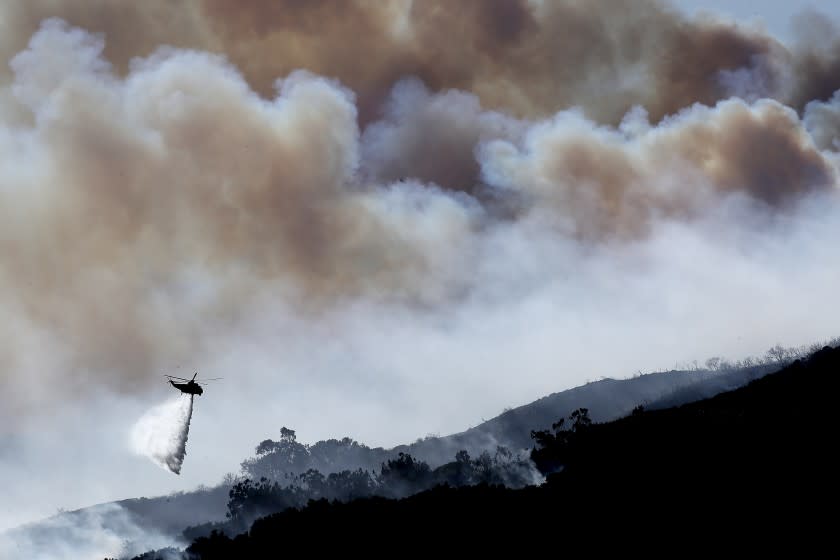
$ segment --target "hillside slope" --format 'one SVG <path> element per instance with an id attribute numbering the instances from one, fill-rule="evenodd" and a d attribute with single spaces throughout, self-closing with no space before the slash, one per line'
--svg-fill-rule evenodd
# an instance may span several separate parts
<path id="1" fill-rule="evenodd" d="M 652 373 L 626 379 L 605 379 L 543 397 L 531 403 L 506 411 L 500 415 L 466 431 L 443 437 L 429 438 L 407 445 L 396 447 L 393 451 L 409 453 L 434 465 L 450 460 L 458 450 L 465 449 L 475 456 L 484 450 L 493 450 L 498 444 L 517 451 L 533 447 L 530 432 L 544 427 L 582 407 L 588 408 L 592 421 L 605 422 L 627 415 L 640 404 L 650 408 L 659 408 L 677 405 L 713 396 L 721 392 L 734 389 L 778 369 L 779 365 L 770 364 L 724 371 L 673 371 Z"/>
<path id="2" fill-rule="evenodd" d="M 604 422 L 626 415 L 639 404 L 652 408 L 688 402 L 734 388 L 767 374 L 774 366 L 764 365 L 724 372 L 696 371 L 673 371 L 648 374 L 623 380 L 607 379 L 549 395 L 531 403 L 510 410 L 466 431 L 444 437 L 430 438 L 389 450 L 369 448 L 372 458 L 357 465 L 347 465 L 346 457 L 333 461 L 338 468 L 367 468 L 380 463 L 385 455 L 395 457 L 401 452 L 408 453 L 435 466 L 451 461 L 458 451 L 464 449 L 476 457 L 484 450 L 494 450 L 498 444 L 514 450 L 528 450 L 533 444 L 530 435 L 531 430 L 544 428 L 579 407 L 587 407 L 594 421 Z M 225 519 L 229 486 L 217 487 L 151 498 L 130 499 L 59 514 L 49 519 L 22 527 L 12 533 L 17 539 L 38 540 L 58 538 L 83 521 L 96 520 L 97 531 L 104 531 L 124 540 L 135 539 L 138 527 L 175 540 L 186 527 Z M 107 506 L 120 513 L 120 523 L 99 523 L 99 510 Z M 324 468 L 325 460 L 318 464 L 325 474 L 333 471 Z"/>
<path id="3" fill-rule="evenodd" d="M 625 551 L 644 542 L 649 551 L 656 541 L 696 547 L 707 541 L 750 547 L 792 542 L 803 550 L 831 540 L 829 512 L 836 495 L 836 461 L 833 457 L 837 424 L 835 404 L 840 374 L 840 349 L 825 348 L 806 361 L 800 361 L 737 390 L 683 406 L 637 413 L 613 422 L 553 433 L 556 439 L 534 453 L 538 464 L 560 466 L 543 486 L 516 490 L 482 486 L 456 489 L 441 487 L 399 501 L 374 498 L 345 503 L 314 502 L 302 510 L 288 510 L 256 521 L 248 532 L 233 538 L 220 534 L 198 539 L 189 549 L 192 559 L 257 558 L 295 543 L 315 542 L 321 535 L 318 551 L 362 552 L 393 544 L 429 552 L 442 550 L 498 551 L 503 548 L 544 550 L 548 547 L 586 546 L 590 549 L 613 545 Z"/>

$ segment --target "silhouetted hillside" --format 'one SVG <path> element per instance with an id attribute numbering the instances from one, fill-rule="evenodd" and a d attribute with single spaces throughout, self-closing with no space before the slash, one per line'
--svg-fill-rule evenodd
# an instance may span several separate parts
<path id="1" fill-rule="evenodd" d="M 780 530 L 772 537 L 798 541 L 802 547 L 827 538 L 828 510 L 834 503 L 836 417 L 835 404 L 840 373 L 840 350 L 826 348 L 805 361 L 800 361 L 737 390 L 691 404 L 660 410 L 636 410 L 630 416 L 604 424 L 588 423 L 579 411 L 572 421 L 534 435 L 541 445 L 532 454 L 537 464 L 550 475 L 545 485 L 517 490 L 488 486 L 453 488 L 439 487 L 403 500 L 369 498 L 347 503 L 311 502 L 305 509 L 291 509 L 256 521 L 248 532 L 232 538 L 218 533 L 196 540 L 189 549 L 192 559 L 259 558 L 283 549 L 285 541 L 317 543 L 317 551 L 365 552 L 373 545 L 398 544 L 415 552 L 447 549 L 498 550 L 500 546 L 533 549 L 537 547 L 585 545 L 593 533 L 603 537 L 609 529 L 668 532 L 663 538 L 672 538 L 675 533 L 747 543 L 756 528 Z"/>
<path id="2" fill-rule="evenodd" d="M 501 415 L 465 432 L 441 438 L 430 438 L 390 450 L 368 447 L 349 438 L 327 440 L 310 445 L 297 442 L 293 430 L 283 428 L 278 440 L 265 440 L 256 447 L 256 456 L 243 462 L 243 474 L 255 484 L 253 491 L 270 495 L 270 500 L 250 510 L 248 503 L 237 525 L 224 520 L 230 504 L 229 490 L 237 481 L 204 490 L 148 499 L 127 500 L 66 513 L 17 529 L 14 533 L 24 540 L 37 541 L 60 539 L 69 542 L 90 534 L 105 531 L 114 538 L 133 543 L 142 532 L 147 542 L 187 535 L 191 539 L 218 528 L 236 532 L 245 528 L 256 516 L 281 510 L 286 507 L 303 507 L 309 499 L 329 498 L 343 500 L 372 495 L 397 497 L 423 491 L 442 481 L 454 486 L 475 484 L 499 479 L 492 476 L 463 476 L 463 463 L 455 459 L 459 451 L 466 450 L 472 461 L 488 463 L 487 452 L 491 463 L 499 444 L 507 442 L 512 450 L 531 447 L 531 430 L 543 428 L 581 407 L 587 407 L 592 420 L 601 422 L 625 415 L 641 404 L 649 411 L 695 400 L 743 385 L 776 369 L 792 356 L 777 351 L 761 363 L 727 364 L 714 370 L 677 371 L 644 375 L 624 380 L 606 379 L 545 397 L 527 405 L 507 411 Z M 413 485 L 409 491 L 395 494 L 377 485 L 381 465 L 398 458 L 400 452 L 411 455 L 437 473 L 422 484 Z M 337 490 L 327 487 L 310 489 L 304 479 L 317 480 L 306 473 L 311 470 L 338 483 L 357 470 L 365 471 L 368 479 L 374 481 L 365 492 L 345 491 L 353 485 Z M 525 479 L 533 480 L 522 467 L 517 467 L 514 478 L 507 477 L 507 482 L 519 487 Z M 258 483 L 263 475 L 271 482 Z"/>
<path id="3" fill-rule="evenodd" d="M 441 485 L 455 487 L 482 485 L 498 485 L 510 488 L 520 488 L 541 483 L 544 477 L 535 469 L 529 457 L 514 454 L 500 446 L 492 456 L 487 451 L 474 458 L 462 450 L 449 462 L 433 469 L 426 463 L 403 453 L 382 463 L 379 469 L 367 470 L 343 471 L 326 475 L 314 469 L 278 482 L 265 478 L 258 480 L 244 479 L 234 484 L 229 493 L 227 521 L 222 523 L 209 523 L 187 528 L 183 534 L 189 539 L 210 535 L 214 531 L 234 534 L 244 531 L 259 517 L 293 508 L 302 508 L 313 501 L 347 502 L 368 497 L 404 498 Z"/>
<path id="4" fill-rule="evenodd" d="M 287 486 L 313 468 L 326 477 L 361 469 L 375 476 L 383 463 L 397 458 L 400 452 L 409 454 L 433 469 L 441 467 L 452 470 L 456 454 L 463 449 L 476 461 L 486 452 L 493 458 L 500 444 L 513 451 L 531 448 L 530 432 L 547 426 L 578 408 L 587 407 L 593 420 L 602 422 L 628 414 L 635 407 L 642 403 L 649 409 L 687 402 L 742 385 L 780 367 L 772 362 L 757 365 L 747 363 L 723 366 L 717 370 L 675 371 L 649 374 L 623 380 L 606 379 L 544 397 L 532 403 L 510 410 L 470 430 L 446 437 L 430 438 L 389 450 L 369 447 L 350 438 L 332 439 L 310 444 L 297 443 L 294 431 L 284 427 L 277 440 L 267 439 L 256 446 L 256 455 L 244 461 L 242 474 L 257 483 L 262 476 Z M 57 534 L 64 535 L 71 527 L 92 525 L 91 531 L 104 530 L 123 540 L 133 540 L 139 530 L 172 538 L 182 534 L 185 528 L 190 527 L 189 535 L 204 534 L 224 519 L 233 482 L 212 488 L 160 497 L 126 500 L 112 504 L 114 522 L 100 522 L 101 506 L 65 513 L 20 529 L 15 533 L 35 539 L 49 538 Z M 313 495 L 299 492 L 292 505 L 301 505 Z M 279 510 L 276 503 L 268 511 Z"/>
<path id="5" fill-rule="evenodd" d="M 466 431 L 448 436 L 421 440 L 412 444 L 398 447 L 393 450 L 409 453 L 432 464 L 437 464 L 452 457 L 458 450 L 466 450 L 473 454 L 495 449 L 499 445 L 515 450 L 528 449 L 532 444 L 530 432 L 545 426 L 581 407 L 588 407 L 591 418 L 597 422 L 604 422 L 624 416 L 641 404 L 653 408 L 672 406 L 710 397 L 724 391 L 731 390 L 778 369 L 778 364 L 768 363 L 717 371 L 703 370 L 658 372 L 621 380 L 605 379 L 543 397 L 531 403 L 506 411 L 500 415 Z"/>
<path id="6" fill-rule="evenodd" d="M 4 535 L 15 542 L 22 558 L 43 558 L 43 551 L 61 549 L 77 552 L 89 550 L 91 542 L 119 541 L 128 555 L 140 553 L 152 546 L 162 546 L 180 538 L 185 527 L 213 520 L 224 520 L 227 506 L 229 486 L 222 485 L 212 488 L 204 488 L 189 492 L 181 492 L 162 497 L 131 499 L 95 505 L 77 510 L 63 512 L 45 519 L 9 530 Z"/>
<path id="7" fill-rule="evenodd" d="M 836 436 L 836 402 L 840 363 L 840 349 L 825 348 L 806 361 L 798 360 L 782 370 L 755 381 L 744 387 L 712 398 L 668 409 L 641 411 L 611 423 L 591 425 L 580 433 L 565 434 L 532 454 L 537 466 L 545 470 L 548 463 L 560 463 L 562 471 L 549 477 L 549 484 L 561 487 L 567 492 L 580 492 L 585 488 L 635 495 L 657 493 L 664 497 L 677 488 L 682 494 L 703 498 L 706 491 L 717 496 L 724 490 L 739 492 L 770 492 L 778 496 L 797 493 L 807 488 L 814 489 L 829 480 L 833 451 L 831 443 Z M 650 486 L 639 492 L 640 481 Z"/>
<path id="8" fill-rule="evenodd" d="M 179 535 L 185 527 L 214 520 L 224 520 L 227 508 L 229 485 L 220 485 L 210 488 L 204 488 L 189 492 L 181 492 L 161 497 L 130 499 L 114 502 L 131 514 L 136 523 L 142 527 L 166 534 Z"/>
<path id="9" fill-rule="evenodd" d="M 624 416 L 641 403 L 653 407 L 669 406 L 711 396 L 725 390 L 731 390 L 780 367 L 773 363 L 720 371 L 699 370 L 654 373 L 623 380 L 606 379 L 547 396 L 529 404 L 508 411 L 467 431 L 444 437 L 432 437 L 390 449 L 372 448 L 347 437 L 306 444 L 298 441 L 294 430 L 283 427 L 277 440 L 267 439 L 256 446 L 255 456 L 242 462 L 242 476 L 256 480 L 265 478 L 282 483 L 314 469 L 325 476 L 360 469 L 376 473 L 381 464 L 404 453 L 427 463 L 433 468 L 449 463 L 459 451 L 466 451 L 474 457 L 486 452 L 494 455 L 500 446 L 517 453 L 528 450 L 532 444 L 530 433 L 583 406 L 589 408 L 592 419 L 602 422 Z"/>

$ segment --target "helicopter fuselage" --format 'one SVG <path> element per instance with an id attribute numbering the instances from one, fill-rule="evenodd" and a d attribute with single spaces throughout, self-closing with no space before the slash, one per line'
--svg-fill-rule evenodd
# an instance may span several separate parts
<path id="1" fill-rule="evenodd" d="M 203 394 L 203 390 L 201 386 L 197 383 L 193 381 L 190 381 L 186 383 L 176 383 L 169 379 L 170 384 L 174 387 L 178 389 L 185 394 L 195 395 L 199 395 Z"/>

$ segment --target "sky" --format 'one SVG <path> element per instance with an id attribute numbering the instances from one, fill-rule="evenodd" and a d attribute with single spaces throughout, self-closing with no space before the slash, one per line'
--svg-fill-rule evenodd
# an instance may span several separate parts
<path id="1" fill-rule="evenodd" d="M 791 19 L 805 11 L 818 11 L 836 23 L 840 18 L 840 6 L 835 2 L 823 0 L 814 1 L 788 0 L 769 0 L 762 2 L 756 2 L 744 0 L 676 0 L 672 3 L 689 14 L 696 14 L 700 12 L 707 12 L 745 23 L 760 22 L 770 33 L 784 41 L 791 41 L 794 36 Z"/>
<path id="2" fill-rule="evenodd" d="M 0 476 L 1 529 L 84 505 L 215 484 L 238 467 L 259 442 L 291 426 L 303 442 L 347 435 L 371 445 L 389 446 L 467 429 L 511 407 L 593 380 L 669 369 L 718 355 L 731 359 L 763 354 L 772 344 L 804 345 L 837 336 L 840 160 L 840 37 L 823 16 L 803 15 L 804 37 L 790 31 L 788 20 L 808 5 L 840 19 L 840 9 L 827 3 L 727 2 L 726 19 L 695 19 L 697 8 L 719 12 L 724 3 L 683 1 L 678 9 L 648 0 L 629 0 L 620 14 L 611 2 L 497 3 L 444 2 L 355 4 L 255 2 L 246 9 L 226 0 L 181 3 L 23 0 L 0 4 L 0 339 Z M 221 379 L 196 398 L 183 469 L 177 476 L 132 450 L 131 433 L 140 418 L 176 395 L 163 376 L 195 373 Z M 757 10 L 767 30 L 744 23 Z"/>

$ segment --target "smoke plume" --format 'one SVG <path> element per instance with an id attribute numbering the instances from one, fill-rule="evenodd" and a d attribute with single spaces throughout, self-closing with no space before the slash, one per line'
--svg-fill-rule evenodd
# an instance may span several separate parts
<path id="1" fill-rule="evenodd" d="M 91 379 L 128 393 L 147 383 L 150 373 L 196 357 L 213 333 L 238 324 L 267 299 L 289 299 L 304 313 L 318 312 L 359 298 L 444 308 L 488 282 L 480 273 L 493 258 L 490 246 L 500 233 L 537 227 L 540 238 L 572 238 L 585 243 L 641 239 L 662 219 L 689 220 L 711 213 L 731 195 L 739 195 L 770 211 L 786 211 L 808 194 L 837 191 L 835 159 L 818 146 L 796 111 L 776 101 L 731 99 L 712 106 L 692 105 L 654 126 L 644 108 L 628 112 L 618 127 L 601 125 L 574 108 L 544 120 L 524 120 L 484 108 L 480 97 L 467 92 L 435 92 L 416 78 L 398 82 L 386 97 L 382 118 L 359 130 L 357 94 L 338 82 L 299 70 L 278 81 L 274 99 L 259 98 L 233 64 L 210 53 L 163 48 L 131 63 L 127 75 L 120 75 L 104 56 L 106 39 L 51 19 L 34 34 L 27 48 L 10 59 L 14 78 L 10 92 L 35 120 L 31 126 L 3 128 L 0 240 L 6 266 L 0 277 L 6 312 L 18 327 L 2 339 L 4 371 L 41 370 L 40 376 L 78 391 Z M 26 384 L 17 384 L 8 405 L 21 413 L 49 395 Z M 26 348 L 46 345 L 54 350 L 38 365 Z M 814 125 L 821 146 L 828 146 L 832 127 Z"/>
<path id="2" fill-rule="evenodd" d="M 22 477 L 54 461 L 55 450 L 78 443 L 110 449 L 116 435 L 95 430 L 104 423 L 121 438 L 152 397 L 160 374 L 179 364 L 231 382 L 206 398 L 207 420 L 194 426 L 192 446 L 206 436 L 208 459 L 195 462 L 195 485 L 234 470 L 273 424 L 294 426 L 312 441 L 345 433 L 373 445 L 401 444 L 425 433 L 459 431 L 508 407 L 605 375 L 620 376 L 716 355 L 737 357 L 836 336 L 840 266 L 834 244 L 840 232 L 840 32 L 812 14 L 800 18 L 801 37 L 784 44 L 762 29 L 708 16 L 691 18 L 656 0 L 557 0 L 390 1 L 204 0 L 117 3 L 106 0 L 14 0 L 0 3 L 0 416 L 0 471 Z M 132 434 L 140 449 L 173 473 L 180 469 L 192 404 L 181 398 L 148 414 Z M 103 502 L 123 482 L 116 468 L 78 469 Z M 172 476 L 155 470 L 154 489 L 172 489 Z M 56 480 L 57 493 L 77 485 Z"/>
<path id="3" fill-rule="evenodd" d="M 832 41 L 786 48 L 762 32 L 711 19 L 689 20 L 657 2 L 635 0 L 619 14 L 604 2 L 525 3 L 512 0 L 458 4 L 476 17 L 452 14 L 450 3 L 274 2 L 183 2 L 165 11 L 143 2 L 116 13 L 111 3 L 66 2 L 6 3 L 1 49 L 10 62 L 2 104 L 8 117 L 0 129 L 0 242 L 5 266 L 0 278 L 8 329 L 0 343 L 0 362 L 8 372 L 39 371 L 38 382 L 15 383 L 6 400 L 14 418 L 24 418 L 46 398 L 41 382 L 61 383 L 72 395 L 92 380 L 129 395 L 148 386 L 149 374 L 196 358 L 217 333 L 236 328 L 267 301 L 294 301 L 295 313 L 314 314 L 365 299 L 428 308 L 447 308 L 498 279 L 481 276 L 495 266 L 492 246 L 502 233 L 532 229 L 540 239 L 573 239 L 599 251 L 605 244 L 650 238 L 658 223 L 703 218 L 738 196 L 769 213 L 789 212 L 808 195 L 837 192 L 836 107 L 829 73 L 798 66 L 799 50 L 830 68 L 836 53 Z M 800 91 L 826 93 L 806 104 Z M 45 357 L 28 349 L 46 346 L 52 349 Z M 680 53 L 679 62 L 662 53 Z"/>
<path id="4" fill-rule="evenodd" d="M 136 453 L 146 456 L 160 466 L 176 474 L 180 474 L 181 469 L 186 453 L 186 448 L 193 406 L 194 395 L 181 395 L 151 409 L 139 419 L 133 427 L 131 433 L 132 447 Z"/>

